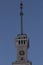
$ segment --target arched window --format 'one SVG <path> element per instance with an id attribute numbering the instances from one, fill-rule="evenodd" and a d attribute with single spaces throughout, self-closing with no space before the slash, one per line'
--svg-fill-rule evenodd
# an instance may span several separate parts
<path id="1" fill-rule="evenodd" d="M 20 44 L 20 39 L 19 41 L 19 46 Z"/>
<path id="2" fill-rule="evenodd" d="M 24 39 L 24 43 L 25 45 L 25 41 Z"/>
<path id="3" fill-rule="evenodd" d="M 21 40 L 21 44 L 23 44 L 23 40 Z"/>

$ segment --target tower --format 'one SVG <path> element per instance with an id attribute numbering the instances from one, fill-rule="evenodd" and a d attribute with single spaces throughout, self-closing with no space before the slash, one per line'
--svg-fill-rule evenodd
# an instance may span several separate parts
<path id="1" fill-rule="evenodd" d="M 28 39 L 27 34 L 24 34 L 23 31 L 23 13 L 22 8 L 23 10 L 23 4 L 21 0 L 20 6 L 20 10 L 21 10 L 20 14 L 21 20 L 21 33 L 17 35 L 16 39 L 16 43 L 17 53 L 17 58 L 16 62 L 13 62 L 12 65 L 32 65 L 32 62 L 27 60 L 29 59 L 27 58 L 28 54 L 29 42 L 29 37 Z"/>

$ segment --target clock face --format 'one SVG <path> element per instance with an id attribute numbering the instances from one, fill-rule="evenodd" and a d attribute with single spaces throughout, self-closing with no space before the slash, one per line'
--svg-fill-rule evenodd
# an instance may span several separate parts
<path id="1" fill-rule="evenodd" d="M 22 50 L 20 51 L 19 52 L 20 55 L 24 55 L 26 53 Z"/>

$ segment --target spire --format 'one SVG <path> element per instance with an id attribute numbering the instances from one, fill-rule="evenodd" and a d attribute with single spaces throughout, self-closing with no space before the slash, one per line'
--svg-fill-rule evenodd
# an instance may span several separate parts
<path id="1" fill-rule="evenodd" d="M 23 34 L 23 13 L 22 8 L 23 10 L 23 4 L 21 0 L 20 7 L 20 11 L 21 23 L 21 34 Z"/>

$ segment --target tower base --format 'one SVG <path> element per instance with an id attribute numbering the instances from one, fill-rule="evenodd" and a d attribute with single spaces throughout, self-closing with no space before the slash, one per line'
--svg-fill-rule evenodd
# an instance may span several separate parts
<path id="1" fill-rule="evenodd" d="M 12 65 L 32 65 L 32 62 L 29 61 L 25 62 L 21 63 L 23 62 L 16 62 L 18 61 L 14 62 L 13 61 Z"/>

